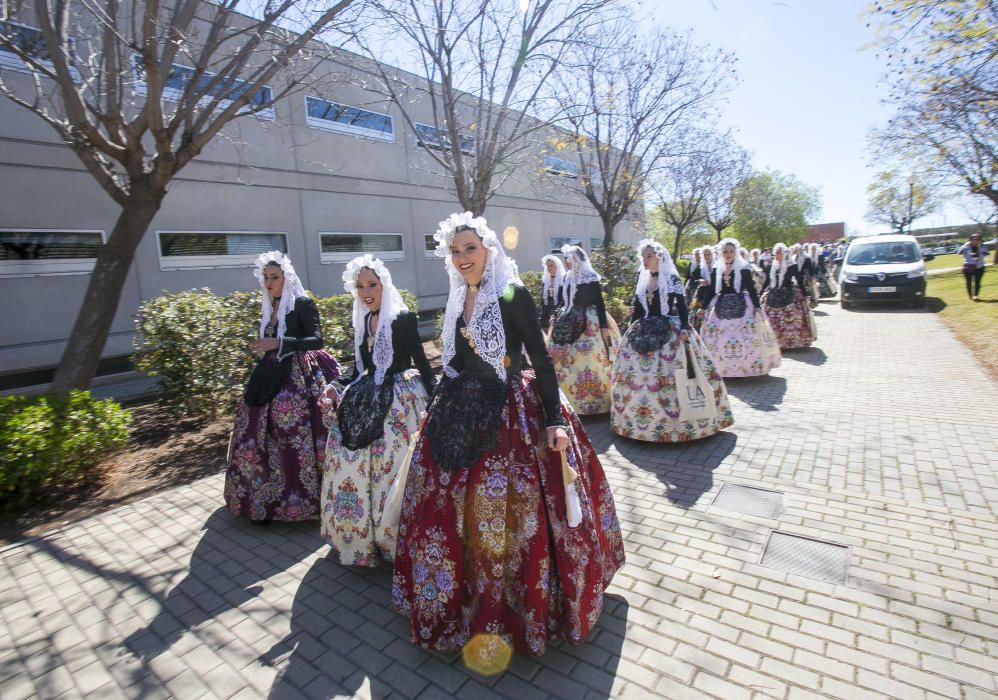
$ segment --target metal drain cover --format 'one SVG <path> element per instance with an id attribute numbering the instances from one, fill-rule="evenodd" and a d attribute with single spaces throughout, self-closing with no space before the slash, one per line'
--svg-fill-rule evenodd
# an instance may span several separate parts
<path id="1" fill-rule="evenodd" d="M 850 551 L 847 546 L 777 531 L 773 531 L 766 546 L 760 564 L 807 577 L 842 584 L 847 583 Z"/>
<path id="2" fill-rule="evenodd" d="M 775 491 L 729 483 L 724 483 L 713 500 L 712 505 L 728 510 L 761 517 L 774 519 L 779 517 L 782 511 L 783 499 L 783 492 Z"/>

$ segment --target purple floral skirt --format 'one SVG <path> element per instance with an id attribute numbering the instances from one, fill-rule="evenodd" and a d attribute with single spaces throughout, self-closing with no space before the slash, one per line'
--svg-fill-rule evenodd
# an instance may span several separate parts
<path id="1" fill-rule="evenodd" d="M 318 519 L 320 514 L 320 491 L 327 433 L 319 402 L 329 382 L 339 375 L 338 365 L 331 355 L 322 350 L 295 353 L 280 390 L 268 405 L 252 407 L 241 400 L 236 412 L 235 425 L 231 436 L 224 491 L 226 506 L 233 514 L 253 520 L 301 521 Z M 277 361 L 273 353 L 269 353 L 262 361 Z"/>

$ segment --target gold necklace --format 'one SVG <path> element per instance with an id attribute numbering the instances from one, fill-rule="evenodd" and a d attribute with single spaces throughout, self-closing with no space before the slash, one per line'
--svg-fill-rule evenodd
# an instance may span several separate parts
<path id="1" fill-rule="evenodd" d="M 468 343 L 472 351 L 478 356 L 479 352 L 476 344 L 470 333 L 470 331 L 466 325 L 459 329 L 461 334 L 465 339 Z"/>
<path id="2" fill-rule="evenodd" d="M 468 286 L 469 291 L 474 293 L 478 293 L 480 290 L 480 283 L 481 285 L 480 281 L 478 284 L 473 284 L 469 283 Z"/>
<path id="3" fill-rule="evenodd" d="M 368 322 L 368 336 L 366 341 L 368 352 L 372 352 L 374 343 L 376 339 L 377 325 L 376 324 L 373 333 L 370 328 L 370 322 Z M 372 312 L 371 319 L 373 320 L 374 316 L 379 312 Z"/>

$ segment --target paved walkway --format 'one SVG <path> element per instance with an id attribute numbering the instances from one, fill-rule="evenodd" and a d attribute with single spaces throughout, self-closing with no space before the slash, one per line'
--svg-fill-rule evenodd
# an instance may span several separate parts
<path id="1" fill-rule="evenodd" d="M 0 697 L 253 698 L 350 696 L 439 698 L 634 697 L 753 699 L 994 698 L 998 692 L 998 482 L 993 419 L 998 389 L 942 324 L 929 313 L 886 309 L 844 311 L 828 302 L 820 307 L 818 347 L 788 355 L 772 377 L 729 382 L 737 425 L 721 435 L 686 446 L 653 446 L 613 437 L 605 419 L 586 420 L 614 488 L 626 536 L 628 563 L 613 582 L 598 629 L 583 647 L 560 646 L 537 660 L 517 658 L 508 672 L 492 679 L 475 676 L 454 655 L 428 654 L 407 643 L 404 622 L 388 609 L 389 570 L 352 571 L 330 561 L 314 527 L 276 524 L 264 530 L 230 518 L 221 507 L 221 477 L 214 477 L 129 505 L 43 538 L 0 549 Z M 775 505 L 770 518 L 730 510 Z M 739 485 L 769 490 L 732 491 Z M 788 565 L 815 577 L 786 572 Z"/>

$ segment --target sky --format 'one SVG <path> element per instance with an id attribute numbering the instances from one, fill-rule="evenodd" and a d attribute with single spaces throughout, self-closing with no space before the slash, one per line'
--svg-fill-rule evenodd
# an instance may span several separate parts
<path id="1" fill-rule="evenodd" d="M 878 82 L 885 68 L 873 49 L 862 48 L 874 38 L 874 29 L 866 27 L 863 13 L 869 0 L 646 0 L 647 22 L 677 29 L 692 29 L 698 40 L 735 52 L 740 82 L 729 96 L 721 123 L 735 130 L 735 139 L 753 154 L 753 167 L 791 173 L 821 191 L 823 207 L 818 222 L 846 222 L 848 234 L 883 232 L 890 227 L 866 222 L 866 188 L 879 170 L 889 169 L 889 164 L 871 164 L 866 138 L 871 129 L 885 124 L 893 111 L 882 102 L 888 90 Z M 915 228 L 961 224 L 972 222 L 960 206 L 950 206 L 944 212 L 915 221 Z"/>

